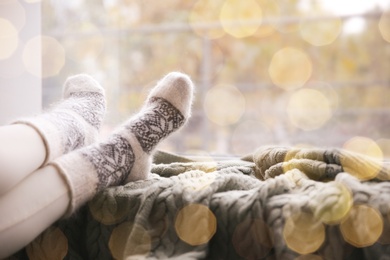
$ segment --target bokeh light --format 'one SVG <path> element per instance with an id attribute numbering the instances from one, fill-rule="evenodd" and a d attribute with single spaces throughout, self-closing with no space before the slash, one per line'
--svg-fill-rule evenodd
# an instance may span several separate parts
<path id="1" fill-rule="evenodd" d="M 366 205 L 355 205 L 351 210 L 346 220 L 340 224 L 340 229 L 345 240 L 347 242 L 356 247 L 365 247 L 370 246 L 376 242 L 381 235 L 383 230 L 383 221 L 381 216 L 379 212 L 375 209 Z"/>
<path id="2" fill-rule="evenodd" d="M 383 159 L 388 160 L 390 159 L 390 139 L 386 138 L 382 138 L 375 141 L 381 150 L 383 155 Z"/>
<path id="3" fill-rule="evenodd" d="M 104 5 L 108 13 L 106 17 L 108 17 L 109 21 L 114 27 L 122 29 L 126 29 L 135 25 L 140 21 L 141 17 L 141 12 L 139 4 L 135 1 L 117 2 L 119 1 L 103 1 L 103 5 Z"/>
<path id="4" fill-rule="evenodd" d="M 287 108 L 287 112 L 290 120 L 292 124 L 298 128 L 302 129 L 307 131 L 317 129 L 323 126 L 332 116 L 332 110 L 331 105 L 327 97 L 319 91 L 305 88 L 298 91 L 292 94 L 288 103 Z"/>
<path id="5" fill-rule="evenodd" d="M 256 0 L 248 0 L 244 1 L 238 0 L 225 0 L 220 13 L 220 21 L 222 25 L 224 30 L 229 34 L 237 38 L 242 38 L 250 36 L 254 34 L 258 29 L 261 23 L 262 17 L 262 9 L 259 4 Z"/>
<path id="6" fill-rule="evenodd" d="M 25 46 L 23 53 L 23 61 L 27 71 L 33 75 L 37 77 L 41 77 L 45 78 L 57 75 L 61 70 L 65 63 L 65 51 L 62 45 L 54 38 L 47 36 L 36 36 L 28 41 Z M 42 60 L 42 69 L 36 62 Z"/>
<path id="7" fill-rule="evenodd" d="M 383 159 L 383 154 L 381 149 L 377 143 L 373 140 L 370 138 L 361 136 L 357 136 L 350 139 L 343 144 L 343 149 L 353 152 L 359 153 L 368 156 L 372 157 L 376 159 L 381 160 Z"/>
<path id="8" fill-rule="evenodd" d="M 356 177 L 361 180 L 368 180 L 376 177 L 382 168 L 383 160 L 383 154 L 381 149 L 377 143 L 373 140 L 366 137 L 357 136 L 350 139 L 344 143 L 343 148 L 344 149 L 351 152 L 358 153 L 364 156 L 368 156 L 369 157 L 366 161 L 365 158 L 359 158 L 355 159 L 350 156 L 343 156 L 340 160 L 344 170 L 348 172 Z"/>
<path id="9" fill-rule="evenodd" d="M 112 201 L 108 197 L 110 196 L 97 196 L 92 199 L 88 204 L 89 211 L 94 219 L 99 222 L 105 225 L 112 225 L 118 223 L 124 219 L 129 214 L 131 205 L 127 203 L 122 203 L 120 207 L 117 206 L 119 204 L 115 204 L 117 207 L 112 207 Z"/>
<path id="10" fill-rule="evenodd" d="M 205 112 L 208 118 L 213 122 L 219 125 L 224 126 L 230 125 L 238 122 L 245 111 L 245 98 L 239 89 L 233 86 L 227 85 L 221 85 L 212 88 L 208 91 L 205 98 L 204 105 Z"/>
<path id="11" fill-rule="evenodd" d="M 302 87 L 307 81 L 310 77 L 312 73 L 312 63 L 308 55 L 304 52 L 298 49 L 290 47 L 286 47 L 276 52 L 273 57 L 269 66 L 269 73 L 273 83 L 278 86 L 286 90 L 296 89 Z"/>
<path id="12" fill-rule="evenodd" d="M 151 237 L 148 232 L 142 226 L 128 222 L 123 222 L 123 223 L 114 228 L 110 237 L 109 241 L 108 246 L 112 255 L 114 259 L 124 259 L 129 256 L 135 255 L 139 256 L 146 255 L 150 252 L 151 248 Z"/>
<path id="13" fill-rule="evenodd" d="M 247 219 L 237 225 L 234 231 L 232 238 L 232 242 L 237 254 L 246 259 L 261 259 L 269 253 L 273 246 L 273 241 L 270 235 L 270 231 L 266 223 L 261 219 Z"/>
<path id="14" fill-rule="evenodd" d="M 78 23 L 69 24 L 65 31 L 69 36 L 64 39 L 63 44 L 67 51 L 68 57 L 73 60 L 79 62 L 90 61 L 88 60 L 96 61 L 97 57 L 100 55 L 103 50 L 105 43 L 104 38 L 98 27 L 92 23 L 88 22 L 84 22 Z M 72 34 L 76 34 L 73 37 Z"/>
<path id="15" fill-rule="evenodd" d="M 18 32 L 25 26 L 26 20 L 26 12 L 24 8 L 20 3 L 18 0 L 5 0 L 7 1 L 2 0 L 1 2 L 0 0 L 0 17 L 7 20 L 16 28 Z M 0 25 L 0 32 L 2 31 L 2 27 Z M 3 36 L 1 33 L 0 35 Z"/>
<path id="16" fill-rule="evenodd" d="M 346 186 L 340 183 L 334 182 L 330 182 L 326 188 L 326 192 L 317 194 L 318 198 L 317 201 L 322 201 L 325 202 L 317 206 L 315 214 L 316 217 L 326 224 L 337 224 L 341 222 L 345 218 L 349 212 L 353 204 L 353 200 L 352 193 Z"/>
<path id="17" fill-rule="evenodd" d="M 380 32 L 384 40 L 385 40 L 388 42 L 390 42 L 390 11 L 388 12 L 384 12 L 382 15 L 378 25 L 379 27 Z"/>
<path id="18" fill-rule="evenodd" d="M 334 18 L 334 19 L 323 21 L 307 21 L 303 20 L 300 24 L 300 34 L 303 39 L 309 43 L 315 46 L 322 46 L 330 44 L 334 42 L 340 33 L 342 28 L 342 22 L 340 18 Z"/>
<path id="19" fill-rule="evenodd" d="M 310 84 L 310 88 L 316 90 L 320 91 L 327 99 L 329 102 L 332 109 L 334 109 L 338 108 L 339 104 L 340 98 L 338 94 L 333 87 L 329 83 L 321 81 L 311 81 Z"/>
<path id="20" fill-rule="evenodd" d="M 56 227 L 52 226 L 46 230 L 26 247 L 26 252 L 29 259 L 64 259 L 68 252 L 68 239 L 60 229 Z"/>
<path id="21" fill-rule="evenodd" d="M 198 0 L 193 7 L 189 16 L 189 23 L 192 27 L 195 33 L 203 37 L 214 39 L 222 37 L 225 33 L 224 29 L 219 28 L 211 29 L 202 28 L 201 24 L 205 25 L 207 23 L 218 23 L 220 22 L 219 18 L 219 14 L 223 4 L 224 4 L 225 0 Z"/>
<path id="22" fill-rule="evenodd" d="M 195 246 L 201 245 L 209 242 L 215 233 L 217 224 L 216 222 L 216 218 L 209 208 L 204 205 L 198 204 L 189 204 L 181 209 L 178 213 L 175 220 L 175 229 L 178 236 L 181 240 L 190 245 Z"/>
<path id="23" fill-rule="evenodd" d="M 304 212 L 300 212 L 300 213 L 292 216 L 287 219 L 283 231 L 283 236 L 286 243 L 289 248 L 294 251 L 300 254 L 309 254 L 314 252 L 320 248 L 323 243 L 325 239 L 325 227 L 321 222 L 314 218 L 312 214 Z"/>
<path id="24" fill-rule="evenodd" d="M 18 32 L 14 25 L 8 20 L 0 18 L 0 60 L 6 59 L 8 58 L 14 53 L 18 46 L 19 40 Z"/>
<path id="25" fill-rule="evenodd" d="M 269 19 L 267 23 L 267 24 L 262 23 L 255 33 L 254 36 L 259 37 L 266 37 L 270 35 L 275 32 L 275 26 L 272 19 L 279 16 L 280 14 L 279 6 L 276 1 L 268 0 L 257 0 L 262 10 L 262 14 L 263 20 Z"/>
<path id="26" fill-rule="evenodd" d="M 273 18 L 279 18 L 277 23 L 275 27 L 280 33 L 285 34 L 294 33 L 298 31 L 299 29 L 299 24 L 295 22 L 290 21 L 289 17 L 298 17 L 302 16 L 300 8 L 296 8 L 295 4 L 291 4 L 290 5 L 291 1 L 277 0 L 273 1 L 279 3 L 279 16 Z M 283 19 L 286 18 L 288 19 Z"/>

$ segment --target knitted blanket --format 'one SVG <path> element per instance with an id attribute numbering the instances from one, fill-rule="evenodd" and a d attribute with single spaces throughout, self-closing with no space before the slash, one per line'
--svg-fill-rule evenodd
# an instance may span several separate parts
<path id="1" fill-rule="evenodd" d="M 146 259 L 390 259 L 390 186 L 389 179 L 390 167 L 386 164 L 361 155 L 337 149 L 296 149 L 280 147 L 266 147 L 238 160 L 196 161 L 160 152 L 156 154 L 153 168 L 149 179 L 107 189 L 97 195 L 72 218 L 60 221 L 47 230 L 23 250 L 15 255 L 14 259 Z"/>

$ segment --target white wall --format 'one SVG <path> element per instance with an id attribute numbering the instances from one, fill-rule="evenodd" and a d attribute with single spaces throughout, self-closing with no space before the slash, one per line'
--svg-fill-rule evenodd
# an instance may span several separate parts
<path id="1" fill-rule="evenodd" d="M 0 21 L 8 20 L 15 28 L 19 30 L 19 41 L 17 49 L 12 54 L 12 56 L 6 58 L 0 59 L 0 125 L 4 125 L 17 117 L 32 115 L 40 112 L 42 107 L 42 93 L 41 78 L 32 75 L 25 70 L 22 57 L 24 48 L 26 42 L 33 37 L 41 34 L 41 5 L 39 1 L 35 3 L 26 3 L 30 1 L 18 0 L 12 0 L 1 3 L 0 14 Z M 34 57 L 37 68 L 41 71 L 41 49 L 37 47 Z M 8 40 L 0 39 L 0 47 L 6 45 Z M 0 27 L 0 34 L 3 33 Z"/>

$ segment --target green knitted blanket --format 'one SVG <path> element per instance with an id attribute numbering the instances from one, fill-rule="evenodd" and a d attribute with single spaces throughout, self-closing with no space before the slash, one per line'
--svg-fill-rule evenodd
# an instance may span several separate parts
<path id="1" fill-rule="evenodd" d="M 97 195 L 73 217 L 55 224 L 19 253 L 12 259 L 133 259 L 386 259 L 390 254 L 390 167 L 386 164 L 361 155 L 337 149 L 296 149 L 280 147 L 265 147 L 243 158 L 235 160 L 198 161 L 160 152 L 156 154 L 151 176 L 148 180 L 129 183 L 123 186 L 109 188 Z"/>

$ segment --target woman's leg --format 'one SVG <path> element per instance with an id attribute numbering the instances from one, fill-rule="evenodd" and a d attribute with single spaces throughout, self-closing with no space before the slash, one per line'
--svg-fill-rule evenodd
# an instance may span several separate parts
<path id="1" fill-rule="evenodd" d="M 105 141 L 81 148 L 58 158 L 29 176 L 7 193 L 0 197 L 0 258 L 7 256 L 22 248 L 45 229 L 62 216 L 69 216 L 79 207 L 93 197 L 96 193 L 109 186 L 118 185 L 131 181 L 147 178 L 150 167 L 151 154 L 160 141 L 184 125 L 190 114 L 193 92 L 193 86 L 191 80 L 185 75 L 178 73 L 170 73 L 153 89 L 140 112 L 122 125 Z"/>
<path id="2" fill-rule="evenodd" d="M 68 207 L 70 199 L 67 184 L 54 166 L 47 166 L 38 170 L 30 175 L 17 185 L 10 191 L 0 197 L 0 260 L 16 252 L 28 244 L 44 230 L 64 215 Z"/>
<path id="3" fill-rule="evenodd" d="M 80 147 L 91 144 L 97 140 L 99 129 L 105 113 L 105 104 L 104 91 L 100 85 L 94 79 L 87 75 L 76 75 L 68 79 L 64 85 L 64 99 L 49 111 L 39 116 L 22 119 L 17 120 L 14 124 L 6 126 L 0 128 L 0 195 L 11 189 L 15 185 L 28 175 L 51 160 Z"/>
<path id="4" fill-rule="evenodd" d="M 19 124 L 21 125 L 11 125 L 0 127 L 0 190 L 0 194 L 12 187 L 21 180 L 26 177 L 26 174 L 30 173 L 42 165 L 46 156 L 46 152 L 44 144 L 39 134 L 32 128 L 26 125 Z"/>

